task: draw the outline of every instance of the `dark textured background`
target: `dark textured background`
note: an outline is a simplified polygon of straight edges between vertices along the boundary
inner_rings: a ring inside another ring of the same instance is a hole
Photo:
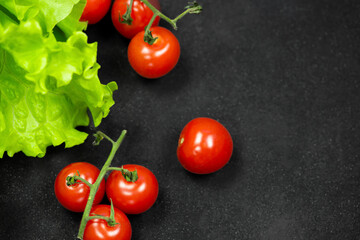
[[[305,239],[330,239],[351,240],[360,239],[360,9],[360,1],[290,0],[228,0],[224,1],[201,1],[205,11],[199,16],[186,16],[179,24],[179,29],[175,33],[182,47],[181,59],[175,69],[163,79],[145,80],[136,75],[129,66],[126,55],[128,40],[121,37],[112,26],[109,14],[97,25],[88,27],[89,42],[99,42],[98,60],[102,67],[99,73],[102,82],[116,81],[120,89],[114,93],[116,104],[99,128],[115,139],[123,129],[128,129],[128,134],[112,165],[135,163],[149,167],[158,178],[160,186],[159,198],[152,209],[141,215],[129,216],[133,229],[133,239]],[[87,161],[101,167],[111,147],[106,142],[94,148],[90,137],[84,144],[70,149],[49,148],[46,157],[41,159],[29,158],[20,153],[0,160],[0,239],[75,239],[81,215],[66,211],[58,204],[53,191],[53,183],[58,172],[70,162]],[[177,140],[181,130],[188,121],[199,116],[211,117],[218,120],[228,128],[234,139],[234,154],[228,165],[216,174],[201,176],[188,173],[178,163],[176,155]],[[188,1],[162,0],[164,14],[176,16]],[[170,27],[163,20],[160,25]]]

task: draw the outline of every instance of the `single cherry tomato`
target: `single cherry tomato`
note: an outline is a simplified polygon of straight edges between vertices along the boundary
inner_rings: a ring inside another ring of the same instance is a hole
[[[88,22],[88,24],[94,24],[100,21],[106,14],[109,10],[111,5],[111,0],[87,0],[87,2],[82,14],[80,21]]]
[[[132,230],[130,222],[125,214],[114,206],[114,218],[116,223],[120,223],[113,226],[109,226],[106,220],[100,219],[93,219],[88,221],[86,226],[84,232],[83,240],[131,240]],[[100,215],[107,217],[110,217],[111,207],[110,205],[98,205],[93,207],[91,211],[89,216]]]
[[[153,15],[153,11],[150,10],[144,3],[139,0],[134,0],[133,3],[131,14],[132,21],[131,25],[126,24],[121,22],[120,19],[122,20],[122,16],[126,13],[127,8],[130,4],[130,0],[115,0],[112,7],[111,14],[112,21],[114,26],[120,34],[127,38],[131,39],[133,37],[138,33],[144,30],[146,26],[147,26]],[[160,10],[160,5],[158,0],[149,0],[149,3],[159,10]],[[161,18],[157,16],[151,26],[157,26]]]
[[[95,166],[89,163],[85,162],[79,162],[70,164],[61,170],[57,176],[55,182],[54,186],[55,192],[56,197],[62,206],[73,212],[83,212],[87,203],[88,197],[90,192],[90,188],[84,183],[79,180],[76,184],[68,186],[66,180],[68,176],[72,176],[80,174],[80,177],[86,180],[90,183],[93,184],[96,180],[100,172],[100,170]],[[102,200],[105,193],[105,180],[103,179],[95,196],[94,200],[93,205],[99,204]]]
[[[154,174],[148,169],[144,167],[139,165],[130,164],[128,165],[124,165],[123,168],[132,171],[136,170],[138,175],[138,179],[134,182],[128,182],[124,177],[120,171],[112,171],[109,176],[107,180],[106,187],[106,193],[109,200],[111,199],[114,206],[118,208],[124,212],[128,214],[137,214],[142,213],[148,210],[155,202],[157,198],[159,190],[158,182]]]
[[[179,161],[184,168],[192,173],[201,174],[208,174],[217,171],[226,165],[230,159],[233,151],[233,143],[231,135],[225,127],[217,121],[210,118],[197,118],[192,120],[185,126],[180,135],[177,150],[177,156]]]
[[[144,41],[144,35],[145,31],[138,33],[131,41],[128,48],[128,59],[130,64],[135,71],[140,75],[145,78],[150,78],[150,79],[162,77],[168,73],[174,68],[177,63],[180,56],[180,45],[177,39],[170,31],[165,28],[161,27],[154,27],[150,29],[154,38],[158,37],[155,42],[151,45],[145,42]]]

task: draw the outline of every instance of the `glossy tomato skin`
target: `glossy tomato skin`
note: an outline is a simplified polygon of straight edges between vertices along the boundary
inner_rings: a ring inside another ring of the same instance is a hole
[[[60,171],[56,178],[54,186],[55,192],[56,197],[61,205],[67,209],[74,212],[83,212],[85,208],[88,198],[90,191],[89,187],[85,184],[81,182],[77,184],[71,186],[67,186],[66,181],[67,176],[71,176],[78,175],[77,171],[79,171],[81,177],[91,183],[95,182],[100,172],[100,170],[95,166],[89,163],[85,162],[77,162],[68,165]],[[93,204],[95,205],[100,203],[105,193],[105,180],[103,179],[95,196],[94,202]]]
[[[144,30],[146,26],[147,26],[153,15],[153,13],[144,3],[139,0],[134,0],[132,9],[131,16],[133,20],[131,25],[126,24],[119,21],[119,16],[123,16],[126,12],[128,4],[130,6],[130,0],[115,0],[112,7],[111,11],[111,15],[112,21],[114,26],[120,34],[127,38],[131,39],[133,37],[138,33]],[[160,10],[160,5],[158,0],[149,0],[149,3],[159,10]],[[160,17],[156,17],[152,25],[153,26],[158,26],[160,19]]]
[[[101,219],[97,219],[89,220],[85,228],[84,233],[83,240],[130,240],[132,235],[132,230],[130,222],[125,214],[114,206],[115,217],[115,221],[120,224],[113,226],[109,226],[107,222]],[[101,215],[106,217],[110,217],[111,205],[98,205],[93,207],[90,213],[90,216],[97,215]]]
[[[154,38],[159,37],[151,46],[143,40],[144,36],[144,31],[137,34],[131,41],[128,48],[128,59],[130,64],[135,71],[140,75],[145,78],[153,79],[162,77],[171,71],[176,65],[180,56],[180,45],[176,37],[170,31],[165,28],[161,27],[154,27],[150,29]]]
[[[81,18],[80,16],[80,21],[88,22],[88,24],[94,24],[100,21],[106,14],[109,10],[111,5],[111,0],[87,0],[87,2],[82,14]]]
[[[233,151],[233,143],[231,135],[225,127],[216,120],[209,118],[197,118],[192,120],[185,126],[180,135],[177,150],[177,156],[179,161],[184,168],[192,173],[201,174],[209,174],[217,171],[226,165],[230,159]]]
[[[129,164],[122,167],[131,171],[137,170],[138,177],[137,181],[133,182],[129,182],[125,180],[125,179],[120,171],[112,171],[109,176],[107,180],[106,187],[106,192],[108,199],[113,201],[113,205],[128,214],[139,214],[144,212],[151,208],[155,202],[157,198],[159,190],[158,182],[154,174],[148,169],[142,166],[133,164]]]

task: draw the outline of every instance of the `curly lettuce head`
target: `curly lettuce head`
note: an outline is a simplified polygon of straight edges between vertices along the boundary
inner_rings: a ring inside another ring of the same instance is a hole
[[[115,82],[104,85],[99,81],[98,74],[99,65],[96,61],[97,43],[87,43],[87,37],[83,30],[87,25],[78,21],[85,4],[86,0],[65,0],[59,1],[37,0],[1,0],[0,5],[0,159],[6,151],[10,157],[21,151],[28,156],[34,156],[41,157],[45,155],[47,147],[51,145],[55,146],[65,143],[65,147],[70,147],[83,143],[87,137],[87,133],[79,131],[76,127],[90,125],[87,110],[90,110],[95,126],[99,125],[102,119],[108,115],[110,108],[114,103],[112,95],[117,86]]]

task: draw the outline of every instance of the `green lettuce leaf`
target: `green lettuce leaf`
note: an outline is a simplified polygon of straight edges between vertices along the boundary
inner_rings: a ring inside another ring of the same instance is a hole
[[[89,125],[89,118],[87,113],[89,109],[96,127],[100,124],[103,118],[107,116],[114,101],[112,97],[113,91],[117,89],[117,85],[114,81],[103,86],[98,77],[99,65],[96,61],[97,43],[88,44],[86,35],[82,30],[87,26],[78,21],[85,4],[85,0],[66,0],[58,1],[36,0],[1,0],[0,5],[0,159],[6,151],[11,158],[16,152],[21,151],[28,156],[36,156],[41,157],[45,155],[47,146],[57,146],[65,142],[65,147],[70,147],[83,143],[88,134],[76,129],[76,127]]]
[[[9,12],[21,22],[25,22],[32,19],[37,21],[42,27],[45,33],[50,33],[54,28],[57,24],[64,25],[65,30],[66,32],[81,31],[86,27],[86,23],[82,22],[78,22],[86,3],[86,0],[49,0],[1,0],[0,5]]]

